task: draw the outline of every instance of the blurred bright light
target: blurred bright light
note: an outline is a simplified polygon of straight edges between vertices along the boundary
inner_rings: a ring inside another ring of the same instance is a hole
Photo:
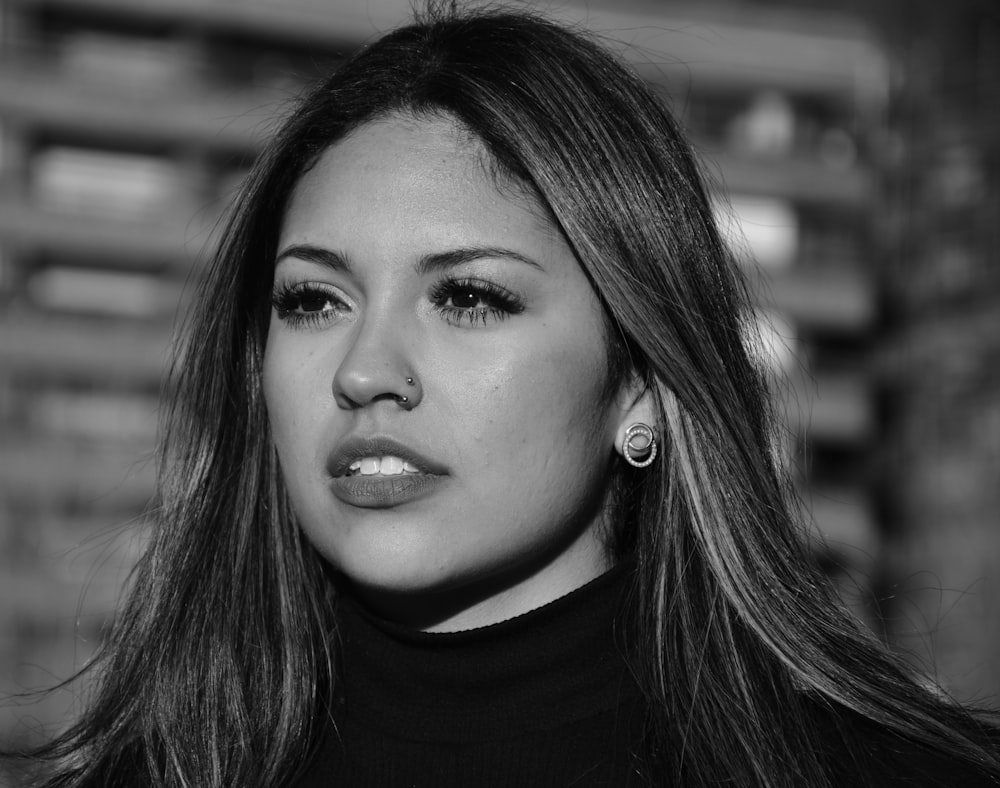
[[[749,342],[751,354],[757,358],[766,369],[774,373],[784,373],[791,369],[796,355],[795,347],[796,341],[794,327],[781,316],[771,311],[759,309],[754,312],[754,323],[750,331]]]
[[[43,208],[67,212],[130,219],[155,217],[178,202],[183,190],[181,174],[177,165],[163,158],[127,153],[112,153],[88,149],[56,146],[36,153],[32,163],[32,183],[35,200]]]
[[[728,204],[716,200],[715,211],[724,238],[739,258],[749,257],[765,268],[787,268],[793,265],[798,255],[799,247],[799,223],[795,210],[789,201],[785,200],[735,194],[730,196]]]
[[[154,277],[137,274],[89,269],[63,268],[50,268],[39,271],[28,281],[28,291],[36,304],[49,310],[110,315],[139,318],[154,318],[172,313],[178,303],[178,291]]]

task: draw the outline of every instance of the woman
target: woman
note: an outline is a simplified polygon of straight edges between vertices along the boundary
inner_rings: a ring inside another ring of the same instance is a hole
[[[99,665],[101,684],[82,721],[43,753],[57,768],[48,785],[421,785],[791,786],[1000,784],[994,721],[930,693],[843,612],[807,557],[775,446],[762,374],[747,353],[747,301],[713,222],[696,166],[669,113],[640,81],[589,39],[524,13],[437,12],[366,47],[303,101],[256,165],[225,232],[177,363],[177,398],[167,420],[156,532]]]

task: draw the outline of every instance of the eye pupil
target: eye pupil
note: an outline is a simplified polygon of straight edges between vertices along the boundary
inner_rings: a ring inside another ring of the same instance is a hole
[[[467,290],[455,293],[452,297],[452,302],[455,307],[463,309],[470,309],[476,307],[480,300],[479,294]]]
[[[428,295],[432,306],[452,325],[462,327],[471,327],[501,321],[512,315],[519,314],[524,311],[523,303],[515,294],[503,287],[490,281],[476,278],[464,282],[449,278],[438,283]]]
[[[303,295],[300,299],[300,307],[303,311],[308,312],[322,311],[329,302],[329,297],[319,294],[313,295]]]

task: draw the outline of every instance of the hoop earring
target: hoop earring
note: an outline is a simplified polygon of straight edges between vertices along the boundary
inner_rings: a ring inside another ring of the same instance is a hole
[[[642,468],[649,466],[656,459],[658,447],[654,432],[647,424],[637,423],[630,426],[626,432],[622,445],[622,453],[625,460],[633,467]],[[643,436],[648,440],[647,444],[641,447],[634,445],[633,439],[638,436]]]

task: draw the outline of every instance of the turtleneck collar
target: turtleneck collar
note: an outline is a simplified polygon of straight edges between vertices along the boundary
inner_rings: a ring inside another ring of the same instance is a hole
[[[360,724],[416,741],[471,742],[556,728],[617,707],[639,693],[621,655],[616,634],[625,588],[631,575],[629,562],[617,567],[567,595],[530,612],[490,626],[449,633],[430,633],[406,628],[378,618],[347,596],[338,607],[341,654],[339,674],[342,697],[339,712]]]

